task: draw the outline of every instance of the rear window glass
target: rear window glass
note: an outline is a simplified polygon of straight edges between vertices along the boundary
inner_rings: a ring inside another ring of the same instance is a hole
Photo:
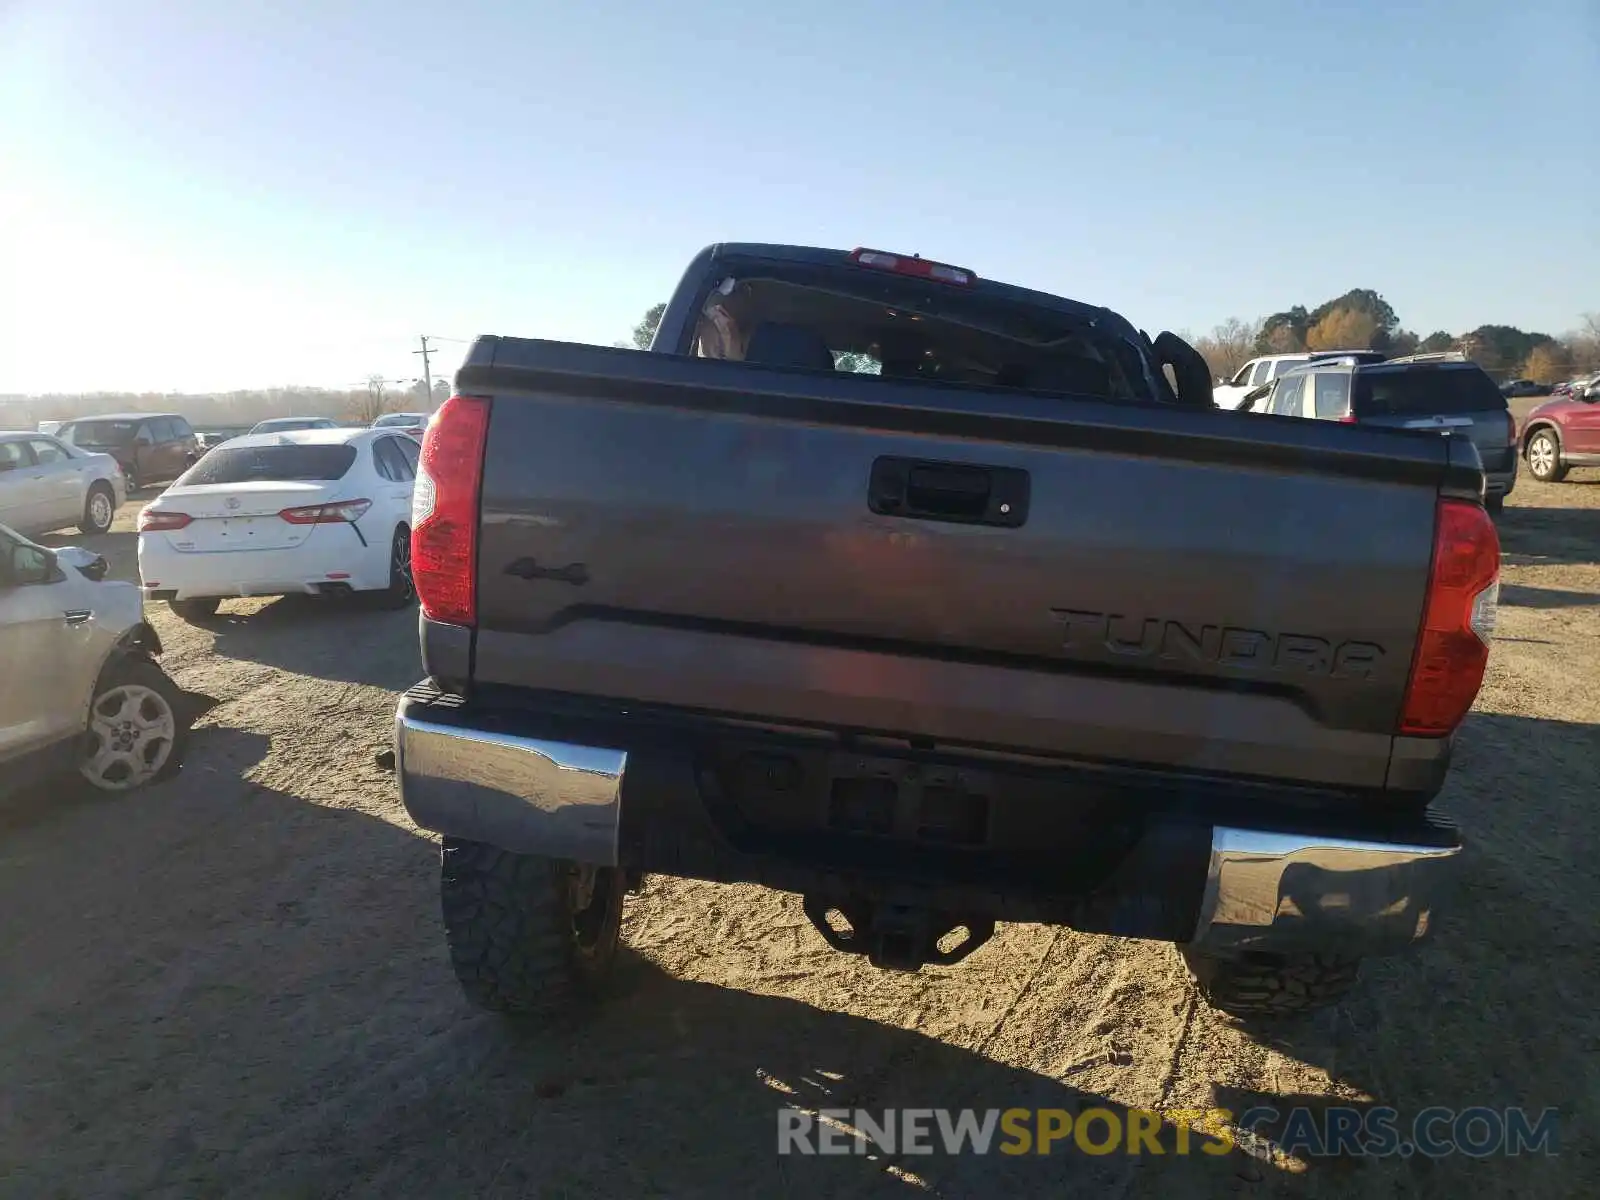
[[[807,264],[763,264],[746,274],[723,276],[704,303],[689,349],[695,356],[797,370],[876,376],[893,379],[1079,395],[1116,400],[1155,399],[1147,362],[1130,329],[1117,334],[1100,314],[1075,312],[1017,298],[936,285],[885,272]]]
[[[87,420],[72,423],[59,430],[57,436],[72,444],[80,446],[120,446],[132,443],[138,422],[123,420]]]
[[[1363,416],[1419,416],[1506,410],[1506,400],[1489,376],[1478,367],[1450,367],[1441,369],[1411,369],[1357,372],[1354,387],[1354,411]]]
[[[287,445],[244,447],[220,447],[209,452],[178,481],[180,485],[227,484],[257,481],[330,481],[342,478],[356,460],[356,450],[348,444],[332,445]]]
[[[1342,372],[1320,372],[1314,376],[1314,396],[1315,416],[1320,419],[1337,419],[1346,415],[1349,392],[1349,375]]]

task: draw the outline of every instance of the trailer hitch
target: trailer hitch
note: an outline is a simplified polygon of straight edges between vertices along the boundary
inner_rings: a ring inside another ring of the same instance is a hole
[[[994,919],[958,915],[917,906],[877,902],[855,898],[840,900],[809,896],[803,899],[803,911],[821,936],[836,950],[865,955],[874,966],[885,969],[914,972],[924,965],[950,965],[960,962],[991,939],[995,931]],[[967,937],[947,948],[940,947],[956,930],[964,930]]]

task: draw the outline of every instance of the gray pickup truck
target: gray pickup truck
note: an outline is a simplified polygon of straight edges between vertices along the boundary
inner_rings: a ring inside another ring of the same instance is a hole
[[[1007,919],[1175,943],[1203,997],[1233,1014],[1284,1015],[1333,1001],[1355,981],[1361,957],[1397,953],[1427,935],[1461,847],[1457,832],[1427,811],[1448,772],[1452,737],[1482,683],[1498,588],[1499,550],[1478,455],[1467,439],[1219,411],[1203,361],[1170,333],[1152,339],[1111,311],[983,279],[967,269],[883,252],[724,243],[697,256],[670,301],[649,352],[493,336],[477,340],[425,436],[416,488],[412,555],[426,680],[401,699],[395,723],[400,796],[417,825],[442,834],[442,908],[451,961],[469,998],[497,1012],[545,1013],[595,996],[616,953],[624,895],[649,872],[790,890],[827,943],[895,970],[960,961]]]

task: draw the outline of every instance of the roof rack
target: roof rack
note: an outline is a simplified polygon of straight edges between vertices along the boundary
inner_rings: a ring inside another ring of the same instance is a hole
[[[1460,362],[1470,361],[1466,355],[1459,351],[1449,351],[1447,352],[1432,352],[1393,357],[1386,360],[1387,363]]]

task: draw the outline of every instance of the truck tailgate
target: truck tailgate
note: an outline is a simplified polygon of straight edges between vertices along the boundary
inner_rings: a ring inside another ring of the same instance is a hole
[[[1446,442],[1319,422],[1117,406],[1065,398],[780,371],[739,364],[528,340],[483,339],[458,377],[458,390],[494,398],[483,474],[474,681],[938,743],[1357,788],[1383,786],[1421,614],[1439,487],[1447,469]]]

